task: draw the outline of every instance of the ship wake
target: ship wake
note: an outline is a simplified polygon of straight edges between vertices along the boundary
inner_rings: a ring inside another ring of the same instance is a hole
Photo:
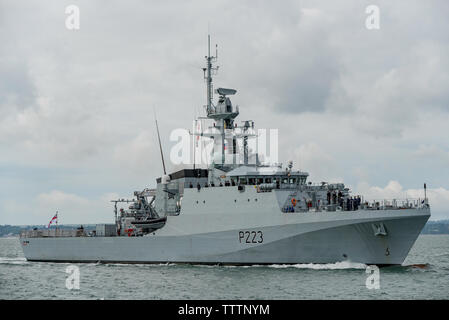
[[[0,264],[27,264],[28,262],[25,258],[19,257],[0,257]]]
[[[283,265],[276,265],[278,264],[273,265],[269,265],[269,267],[274,268],[291,268],[302,269],[325,270],[333,270],[356,269],[366,269],[367,265],[362,263],[358,263],[346,261],[342,261],[340,262],[324,264],[316,264],[312,263],[304,264],[295,264],[287,265],[289,264]]]
[[[240,266],[230,265],[225,265],[222,267],[229,268],[262,268],[285,269],[289,269],[287,268],[296,269],[300,269],[323,270],[334,270],[357,269],[366,269],[367,265],[366,264],[347,261],[341,261],[341,262],[321,264],[310,263],[304,264],[301,263],[297,264],[274,264],[268,265],[264,264],[244,265]],[[207,266],[210,267],[215,267],[213,266]]]

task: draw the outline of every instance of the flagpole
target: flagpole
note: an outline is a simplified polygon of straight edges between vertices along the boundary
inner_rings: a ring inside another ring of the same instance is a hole
[[[198,119],[195,119],[195,123],[194,126],[195,126],[194,130],[194,134],[193,141],[194,141],[193,146],[194,151],[193,164],[193,170],[195,170],[196,160],[196,146],[197,142],[196,138],[197,140],[196,134],[199,134],[196,131],[197,127],[197,123]]]

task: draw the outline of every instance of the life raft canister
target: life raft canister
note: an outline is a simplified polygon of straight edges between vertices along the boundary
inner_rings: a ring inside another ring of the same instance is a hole
[[[297,200],[294,198],[292,198],[291,201],[292,205],[295,206],[296,206]]]

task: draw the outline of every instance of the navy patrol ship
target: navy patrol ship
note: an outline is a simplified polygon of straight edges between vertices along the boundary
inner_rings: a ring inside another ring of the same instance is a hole
[[[368,201],[359,196],[352,196],[350,190],[341,183],[325,183],[313,184],[307,181],[308,173],[294,170],[291,162],[284,168],[278,164],[262,164],[257,153],[251,152],[248,140],[254,137],[254,122],[245,120],[240,128],[235,120],[240,110],[232,104],[229,96],[236,94],[236,89],[217,88],[218,102],[213,104],[212,76],[217,55],[211,57],[209,36],[209,49],[203,74],[207,84],[206,119],[213,123],[213,133],[192,133],[198,138],[207,138],[213,140],[212,159],[207,168],[189,168],[166,174],[164,161],[164,175],[157,179],[157,188],[133,192],[135,198],[114,200],[115,223],[97,225],[95,230],[88,233],[84,229],[70,230],[53,228],[26,231],[21,234],[20,241],[26,259],[30,261],[74,262],[166,263],[221,264],[241,265],[266,264],[331,263],[345,261],[381,265],[401,265],[430,216],[430,207],[427,199]],[[243,155],[240,160],[236,139],[243,139]],[[117,204],[130,203],[128,209],[118,209]]]

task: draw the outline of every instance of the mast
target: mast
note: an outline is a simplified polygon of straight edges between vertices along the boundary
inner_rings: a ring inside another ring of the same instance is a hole
[[[204,76],[205,79],[207,84],[207,112],[208,114],[212,111],[213,103],[212,104],[213,94],[212,75],[213,71],[218,71],[218,66],[214,68],[212,64],[212,63],[217,61],[218,55],[217,44],[216,47],[216,56],[211,56],[210,49],[210,35],[208,35],[208,55],[205,57],[207,62],[207,67],[203,68]]]
[[[212,77],[211,73],[212,65],[212,59],[210,55],[210,35],[208,35],[208,47],[207,66],[207,104],[208,110],[210,110],[212,105]]]
[[[212,79],[213,72],[218,70],[219,67],[213,67],[213,63],[218,59],[218,50],[216,44],[216,55],[211,57],[210,48],[210,35],[208,35],[208,54],[206,57],[207,67],[203,69],[204,75],[207,85],[207,103],[206,107],[207,113],[207,118],[215,120],[216,125],[213,126],[219,130],[220,140],[215,139],[214,144],[214,151],[219,151],[220,157],[221,159],[217,161],[216,165],[221,168],[225,168],[225,150],[227,150],[226,142],[225,140],[226,130],[234,131],[233,121],[239,115],[238,108],[233,108],[230,100],[227,96],[236,94],[236,90],[233,89],[219,88],[214,91],[219,94],[218,104],[214,105],[212,101],[213,88]]]

